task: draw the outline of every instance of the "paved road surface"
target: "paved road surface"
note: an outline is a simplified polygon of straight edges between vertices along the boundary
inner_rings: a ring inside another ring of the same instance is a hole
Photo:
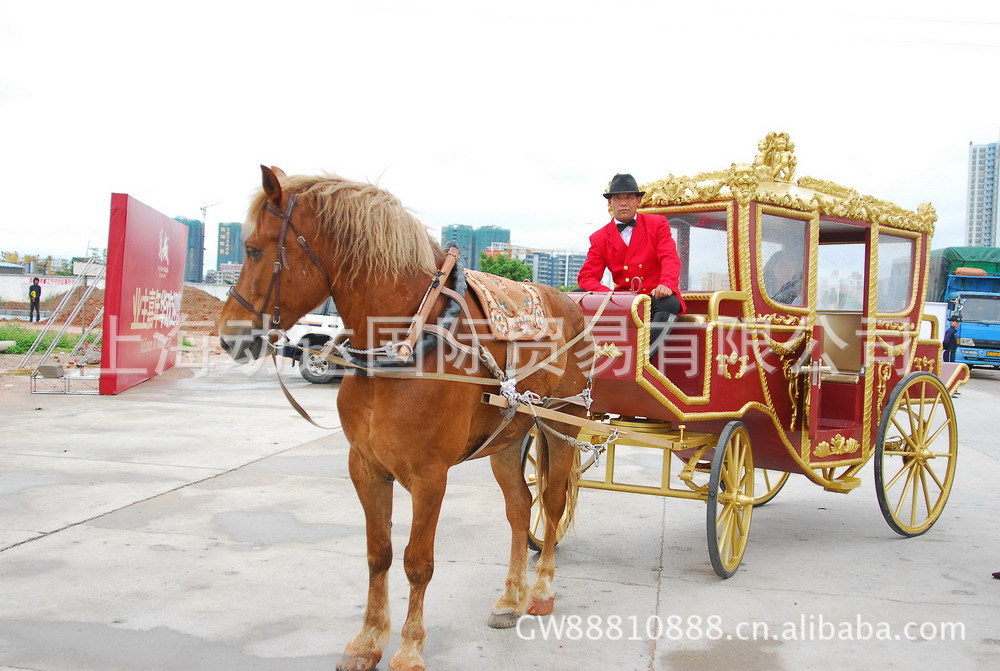
[[[266,369],[254,374],[215,361],[210,369],[176,370],[115,397],[7,395],[0,419],[0,668],[46,670],[330,669],[360,622],[366,581],[363,519],[346,470],[347,446],[340,432],[315,429],[292,412]],[[797,476],[773,502],[756,512],[747,554],[737,576],[722,582],[712,571],[706,550],[704,505],[696,502],[584,490],[574,530],[558,548],[556,614],[544,620],[523,619],[519,631],[489,630],[484,622],[502,586],[509,540],[499,492],[484,460],[453,469],[438,536],[436,573],[427,597],[429,669],[606,669],[996,668],[1000,655],[1000,582],[989,575],[1000,568],[1000,522],[998,518],[1000,372],[978,371],[956,401],[960,418],[960,461],[952,498],[939,523],[925,536],[906,540],[891,532],[878,511],[871,465],[863,471],[864,485],[848,496],[828,493]],[[397,560],[390,577],[395,630],[385,659],[395,650],[405,608],[406,584],[400,560],[409,528],[407,495],[399,492],[394,527]],[[288,378],[299,398],[325,421],[336,422],[334,386],[308,386],[296,376]]]

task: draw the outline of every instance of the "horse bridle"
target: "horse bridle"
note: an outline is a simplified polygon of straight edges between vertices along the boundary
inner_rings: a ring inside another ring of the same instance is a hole
[[[330,276],[319,259],[299,232],[291,219],[297,200],[298,194],[291,194],[284,212],[278,209],[269,201],[265,204],[266,211],[280,218],[282,222],[278,242],[278,257],[274,263],[272,277],[263,301],[261,310],[257,310],[252,303],[242,296],[236,290],[235,285],[230,287],[228,294],[256,317],[260,319],[263,328],[265,315],[263,311],[270,302],[271,295],[274,294],[274,306],[270,316],[270,329],[280,329],[281,322],[280,305],[280,282],[282,267],[288,268],[286,254],[285,241],[289,227],[293,231],[297,240],[312,263],[318,268],[325,278],[328,291],[332,288],[332,282]]]
[[[281,332],[280,293],[280,281],[282,268],[288,268],[285,241],[289,227],[293,231],[297,240],[310,260],[322,273],[327,283],[328,293],[332,290],[332,281],[329,274],[316,254],[312,250],[291,219],[299,194],[291,194],[284,212],[278,209],[269,201],[265,202],[265,210],[280,218],[282,222],[279,237],[278,257],[274,263],[272,277],[265,294],[261,310],[257,309],[249,300],[239,294],[233,285],[227,293],[259,320],[264,328],[264,310],[274,294],[274,306],[270,316],[270,326],[267,332]],[[363,355],[370,360],[375,356],[388,353],[386,347],[376,348],[369,350],[358,350],[350,347],[349,341],[344,341],[344,354],[359,368],[373,367],[356,360],[356,355]],[[460,301],[450,297],[448,305],[439,318],[438,325],[445,330],[449,329],[457,319],[461,306]],[[419,356],[433,347],[441,336],[434,333],[425,333],[416,349],[410,356]],[[466,288],[465,275],[460,263],[456,263],[455,290],[459,299],[464,298]],[[379,362],[378,366],[401,366],[408,365],[407,360],[399,361]],[[431,288],[441,281],[439,272],[433,278]],[[457,246],[454,242],[448,246]]]

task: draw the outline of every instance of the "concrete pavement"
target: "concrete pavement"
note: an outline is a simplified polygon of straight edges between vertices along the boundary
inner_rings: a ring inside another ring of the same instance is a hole
[[[0,668],[41,670],[224,669],[332,669],[343,647],[359,626],[367,584],[363,517],[347,473],[347,445],[341,432],[316,429],[293,413],[266,367],[250,372],[214,358],[208,366],[175,370],[114,397],[6,395],[0,415]],[[871,464],[862,471],[863,486],[848,496],[829,493],[795,476],[773,502],[756,511],[744,563],[733,579],[717,579],[706,550],[703,503],[583,490],[575,527],[557,549],[556,612],[552,618],[522,620],[519,630],[495,631],[484,624],[504,581],[509,535],[499,490],[484,459],[452,469],[438,534],[436,572],[427,595],[427,659],[429,669],[636,669],[955,668],[994,668],[1000,658],[1000,582],[989,575],[1000,568],[1000,523],[996,516],[1000,461],[995,419],[1000,373],[977,371],[956,402],[960,421],[959,470],[949,504],[935,527],[924,536],[905,540],[890,530],[879,513]],[[401,557],[409,529],[409,496],[397,487],[393,532],[396,559],[390,577],[394,630],[382,669],[397,646],[408,593]],[[313,386],[286,372],[292,391],[320,422],[336,423],[336,386]]]

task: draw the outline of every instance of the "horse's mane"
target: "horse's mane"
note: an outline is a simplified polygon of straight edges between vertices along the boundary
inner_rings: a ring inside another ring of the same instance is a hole
[[[311,203],[315,209],[317,229],[338,251],[342,258],[351,260],[351,275],[366,269],[375,276],[397,277],[405,272],[435,272],[434,253],[438,247],[422,223],[405,208],[395,196],[373,185],[349,180],[332,174],[318,176],[282,176],[281,184],[285,193],[299,193],[299,200]],[[259,223],[265,210],[265,195],[262,189],[252,198],[243,232],[248,237]]]

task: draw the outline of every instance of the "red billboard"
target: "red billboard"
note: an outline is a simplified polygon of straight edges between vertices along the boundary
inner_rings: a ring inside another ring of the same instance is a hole
[[[115,394],[161,373],[175,364],[178,333],[180,326],[184,271],[187,242],[187,227],[147,206],[129,195],[112,193],[105,287],[105,308],[103,323],[102,363],[99,387],[100,394]]]

